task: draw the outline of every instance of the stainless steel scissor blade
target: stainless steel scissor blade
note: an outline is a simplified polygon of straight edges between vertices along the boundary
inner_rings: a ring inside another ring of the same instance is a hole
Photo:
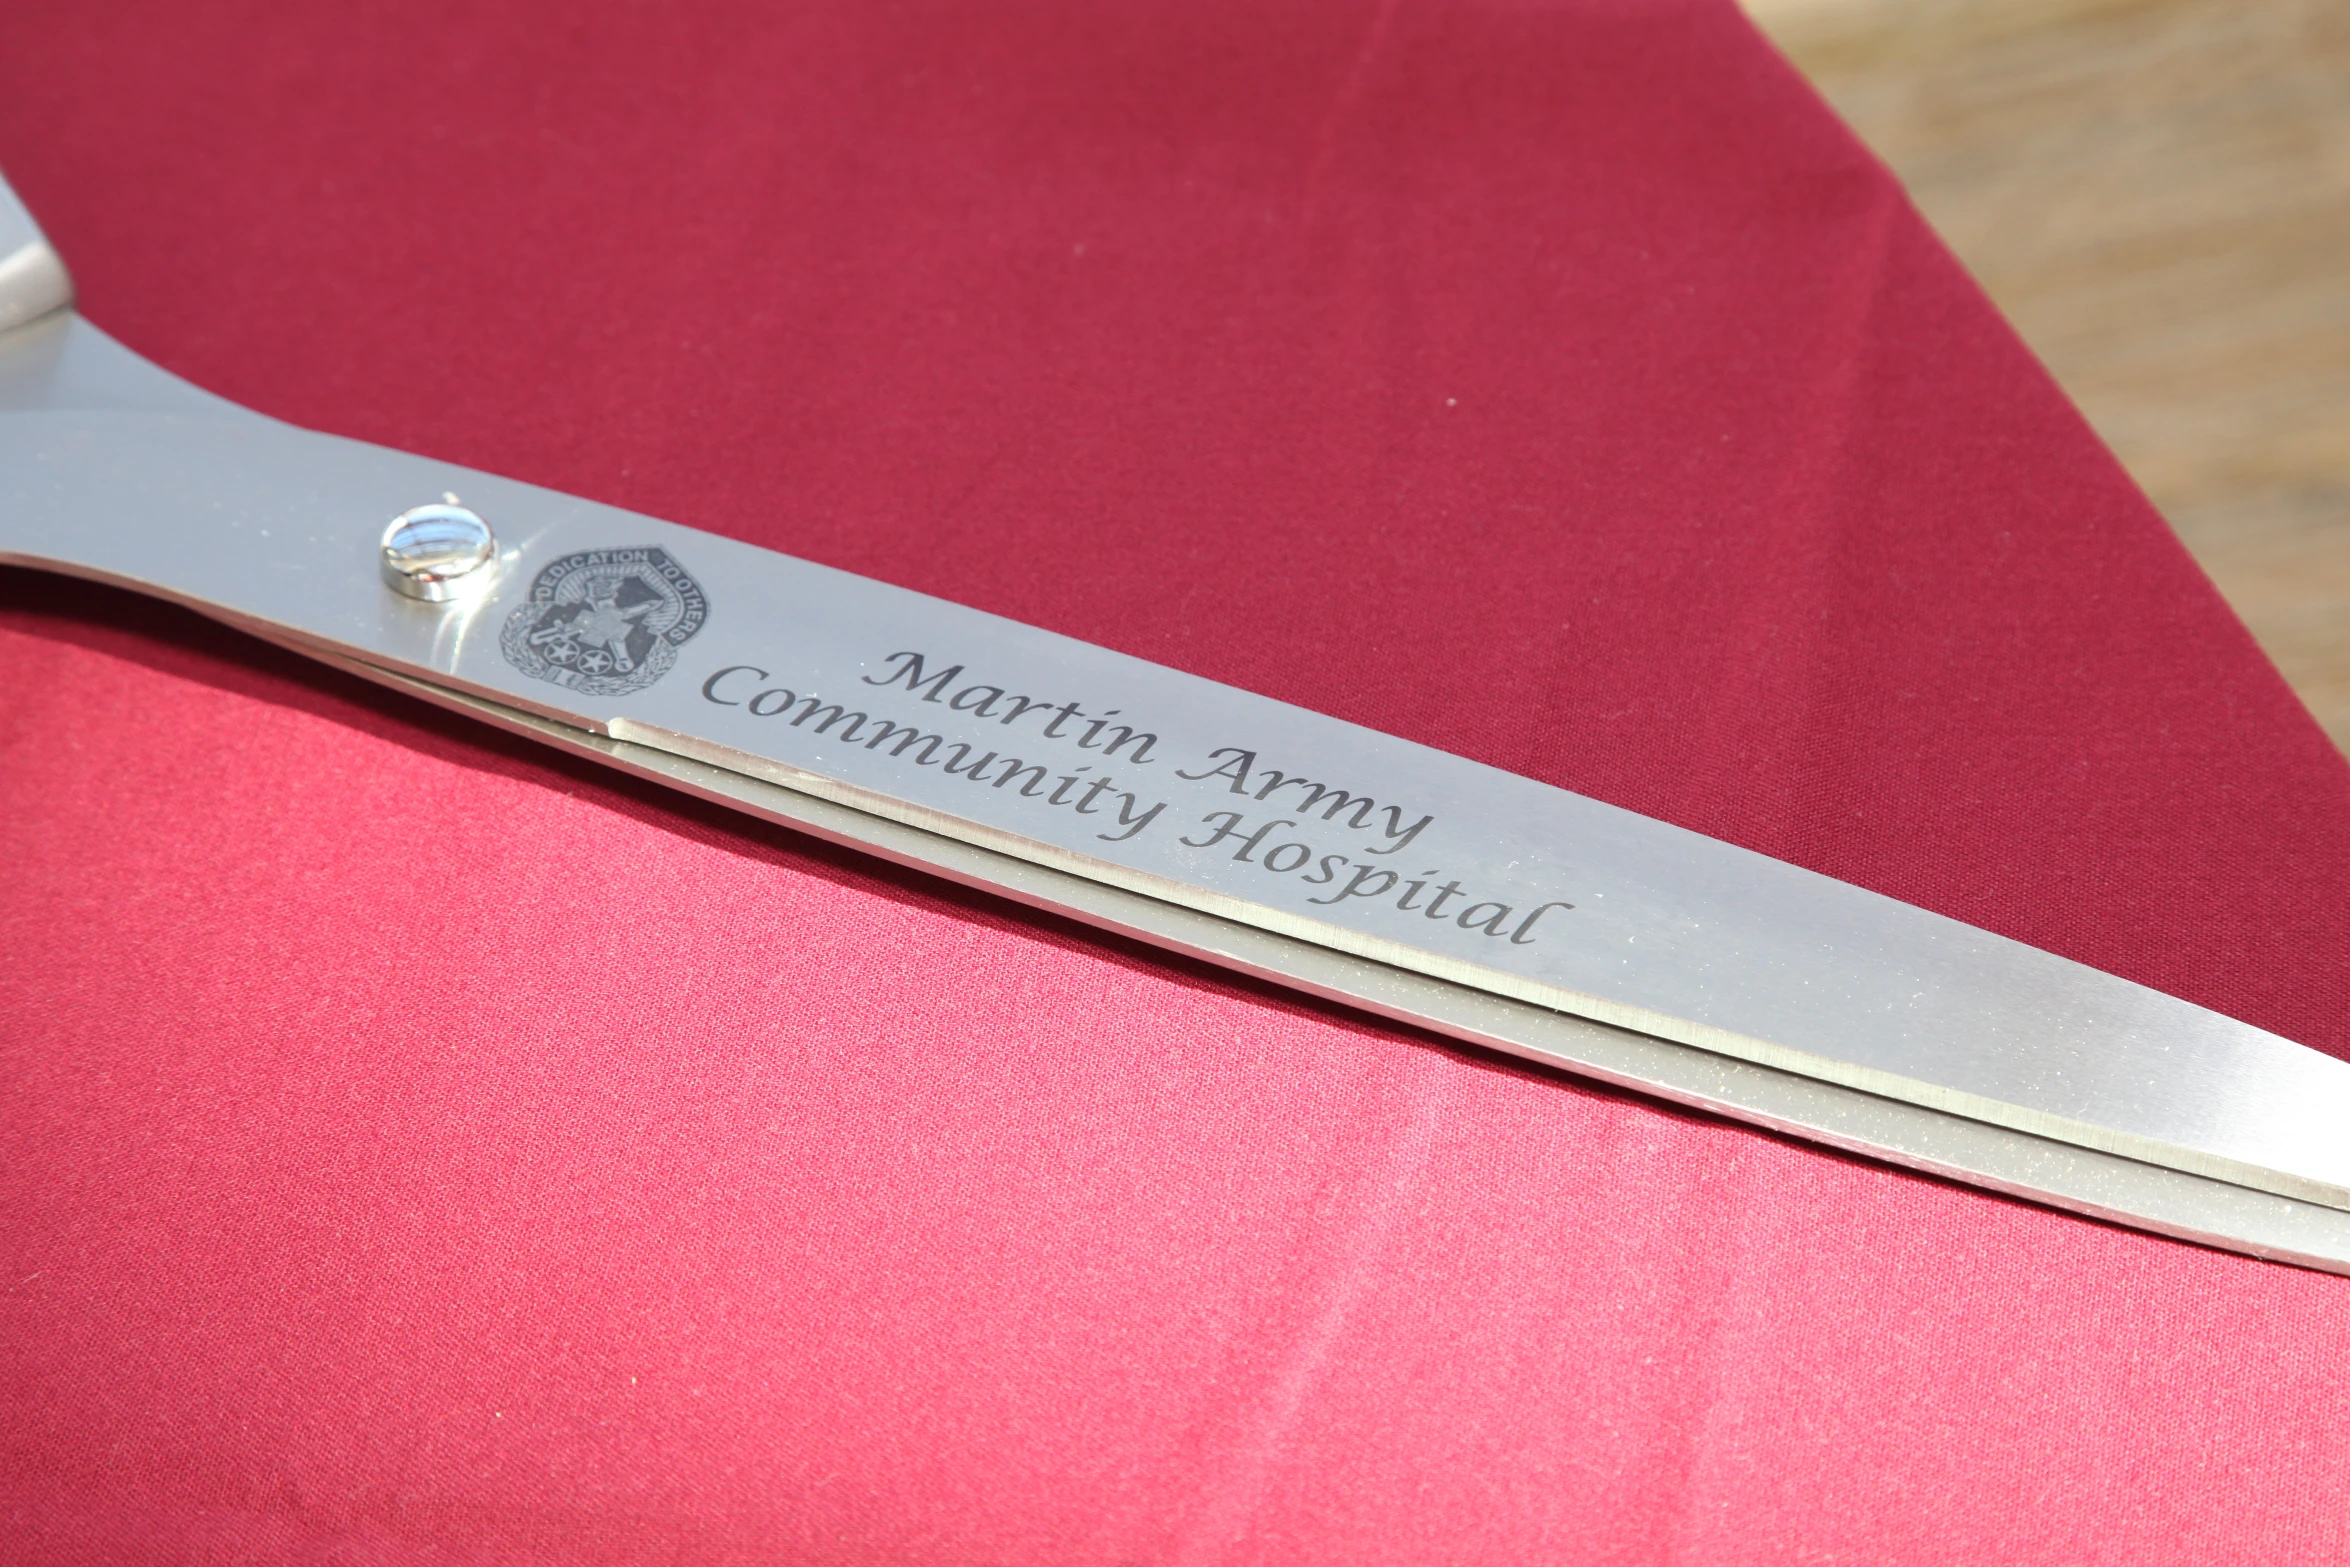
[[[611,507],[267,419],[169,376],[73,313],[64,268],[0,185],[0,561],[84,575],[163,597],[438,704],[776,822],[1457,1038],[1904,1165],[2165,1234],[2350,1273],[2350,1065],[2180,1000],[1823,876],[1465,759],[974,610]]]

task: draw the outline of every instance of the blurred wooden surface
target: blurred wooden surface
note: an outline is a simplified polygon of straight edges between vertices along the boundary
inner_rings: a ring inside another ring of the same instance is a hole
[[[1751,14],[1881,156],[2134,473],[2338,744],[2350,751],[2350,0],[1746,0]]]

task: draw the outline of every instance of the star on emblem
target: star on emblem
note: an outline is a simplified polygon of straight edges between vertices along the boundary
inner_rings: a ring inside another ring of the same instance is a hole
[[[616,587],[611,595],[600,598],[590,598],[584,611],[572,621],[567,629],[572,639],[584,646],[601,646],[609,650],[619,671],[633,671],[634,662],[627,651],[627,638],[637,623],[658,601],[643,602],[624,608],[618,607]]]

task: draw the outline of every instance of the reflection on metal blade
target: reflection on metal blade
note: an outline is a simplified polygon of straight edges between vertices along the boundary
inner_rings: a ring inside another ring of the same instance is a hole
[[[2329,1271],[2350,1272],[2350,1214],[1893,1100],[1515,1001],[1248,926],[935,834],[675,754],[583,731],[357,661],[313,653],[353,673],[683,792],[1057,914],[1466,1042],[1889,1162],[2170,1236]]]
[[[1819,875],[1461,758],[939,600],[569,496],[279,424],[177,382],[63,310],[0,337],[0,560],[76,573],[157,594],[458,710],[758,815],[1395,1019],[1846,1148],[2157,1231],[2350,1272],[2350,1065],[2153,991]]]

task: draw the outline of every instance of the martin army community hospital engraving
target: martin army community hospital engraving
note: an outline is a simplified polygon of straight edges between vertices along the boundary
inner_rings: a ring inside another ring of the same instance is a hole
[[[1327,908],[1389,908],[1517,946],[1531,945],[1572,902],[1485,898],[1438,866],[1412,875],[1401,857],[1436,820],[1432,815],[1269,764],[1257,750],[1232,744],[1193,758],[1167,754],[1159,734],[1126,722],[1119,707],[1089,713],[1080,702],[1039,699],[979,680],[966,681],[963,663],[935,667],[929,654],[900,650],[859,680],[874,690],[841,700],[779,684],[769,669],[745,663],[718,668],[700,684],[705,702],[955,777],[974,786],[1094,819],[1092,836],[1109,845],[1162,835],[1193,851],[1214,851],[1265,876],[1294,880],[1306,903]]]

